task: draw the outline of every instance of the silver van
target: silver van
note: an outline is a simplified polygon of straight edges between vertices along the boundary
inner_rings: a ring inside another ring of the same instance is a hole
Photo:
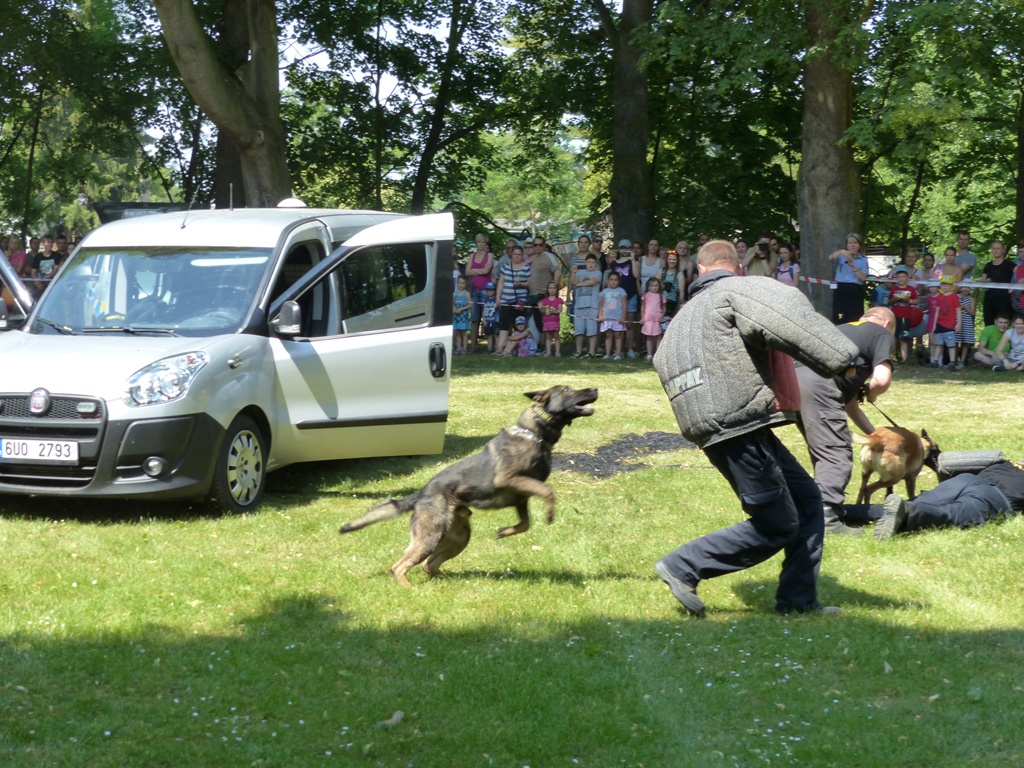
[[[411,216],[376,212],[281,208],[177,212],[130,218],[101,226],[83,240],[18,328],[0,334],[0,493],[96,497],[187,499],[207,497],[226,510],[249,510],[259,504],[268,471],[298,462],[361,457],[440,453],[447,419],[452,306],[453,222],[450,214]]]

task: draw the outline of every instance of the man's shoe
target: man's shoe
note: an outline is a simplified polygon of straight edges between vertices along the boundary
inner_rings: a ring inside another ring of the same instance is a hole
[[[874,531],[874,538],[879,541],[887,540],[894,535],[905,531],[909,512],[906,501],[897,494],[889,494],[883,506],[884,514],[876,523]]]
[[[842,609],[837,606],[826,606],[815,602],[809,605],[801,607],[792,606],[783,608],[777,607],[776,612],[782,615],[788,615],[792,613],[805,614],[837,615],[842,613]]]
[[[825,532],[837,535],[841,535],[858,536],[864,534],[862,529],[849,526],[843,523],[833,506],[826,504],[823,506],[824,524]]]
[[[696,594],[695,588],[689,586],[673,575],[663,561],[657,561],[654,566],[656,572],[663,582],[668,585],[673,595],[691,615],[702,619],[706,612],[706,607]]]
[[[838,535],[859,536],[864,534],[863,529],[849,526],[837,518],[833,520],[826,519],[825,526],[825,532],[831,534]]]

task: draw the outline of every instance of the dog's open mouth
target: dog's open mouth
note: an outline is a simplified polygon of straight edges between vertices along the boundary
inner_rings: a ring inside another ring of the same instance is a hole
[[[579,417],[594,415],[594,409],[588,406],[593,403],[598,399],[598,393],[596,389],[584,393],[580,392],[578,402],[574,403],[569,412],[574,417]]]

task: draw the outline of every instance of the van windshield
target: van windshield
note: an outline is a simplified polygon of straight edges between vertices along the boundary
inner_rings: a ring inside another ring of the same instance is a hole
[[[184,336],[234,332],[244,325],[255,302],[257,291],[269,263],[272,249],[248,248],[151,247],[127,249],[80,248],[51,284],[39,302],[32,332],[48,332],[56,326],[70,332],[173,332]]]

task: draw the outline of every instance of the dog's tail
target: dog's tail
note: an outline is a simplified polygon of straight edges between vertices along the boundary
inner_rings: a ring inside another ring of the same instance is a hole
[[[868,445],[872,446],[872,449],[881,449],[881,445],[870,435],[863,435],[851,431],[852,441],[854,444],[863,445]]]
[[[419,495],[418,492],[400,499],[391,499],[373,508],[357,519],[344,525],[339,529],[339,533],[345,533],[361,529],[372,524],[397,517],[412,510]]]

